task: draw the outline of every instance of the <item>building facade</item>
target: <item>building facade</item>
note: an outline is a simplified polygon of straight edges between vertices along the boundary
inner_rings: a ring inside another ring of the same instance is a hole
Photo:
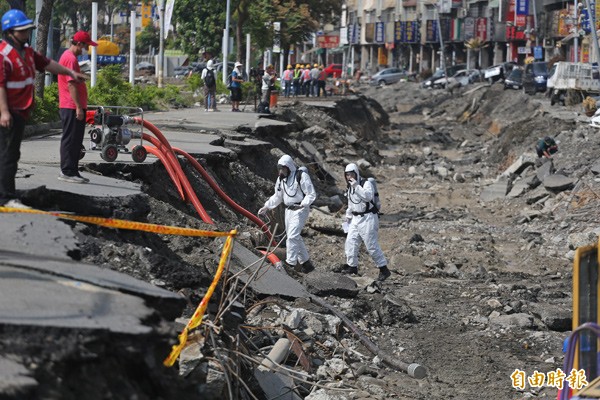
[[[484,68],[507,61],[514,61],[522,64],[528,57],[543,60],[562,58],[569,61],[581,61],[588,62],[596,59],[591,32],[590,17],[585,4],[551,0],[346,0],[339,31],[344,37],[339,40],[344,49],[343,59],[353,70],[359,69],[371,75],[383,67],[403,67],[409,71],[418,73],[424,70],[435,70],[441,66],[442,44],[446,65],[465,63],[471,68]],[[589,6],[594,10],[591,14],[595,17],[595,2]],[[341,55],[336,55],[337,62],[342,62]]]

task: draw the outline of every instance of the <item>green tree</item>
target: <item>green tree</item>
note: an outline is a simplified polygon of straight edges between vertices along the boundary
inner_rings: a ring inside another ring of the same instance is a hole
[[[177,35],[175,41],[176,46],[181,49],[187,54],[191,56],[195,56],[202,52],[208,52],[213,56],[218,55],[221,51],[222,32],[225,26],[226,1],[198,0],[176,0],[174,7],[172,21],[176,26]]]
[[[281,22],[280,39],[280,44],[285,53],[290,50],[290,45],[303,42],[309,39],[311,34],[327,23],[334,23],[341,12],[342,0],[252,0],[248,7],[249,19],[244,27],[238,26],[238,29],[243,29],[251,34],[254,42],[261,48],[271,47],[274,39],[273,22]]]
[[[158,29],[152,24],[148,24],[141,32],[136,39],[136,52],[139,54],[145,53],[149,53],[151,47],[158,50],[159,44],[159,37],[160,33]]]

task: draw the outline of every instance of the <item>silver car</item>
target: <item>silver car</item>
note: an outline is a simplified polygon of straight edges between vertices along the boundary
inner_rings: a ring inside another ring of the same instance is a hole
[[[405,70],[398,68],[387,68],[378,72],[372,76],[370,81],[370,85],[375,86],[382,86],[395,83],[403,79],[407,78],[408,74]]]

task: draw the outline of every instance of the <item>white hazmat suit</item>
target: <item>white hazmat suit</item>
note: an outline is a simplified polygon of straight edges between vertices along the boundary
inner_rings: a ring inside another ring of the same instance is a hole
[[[286,166],[290,173],[286,176],[280,175],[275,184],[275,193],[266,201],[264,205],[259,211],[259,215],[265,214],[267,210],[273,209],[283,202],[286,207],[285,212],[285,222],[287,239],[286,242],[286,263],[294,267],[298,263],[303,264],[309,261],[309,255],[301,235],[302,228],[303,228],[309,215],[310,206],[316,198],[316,193],[309,174],[303,171],[298,169],[292,159],[289,155],[283,155],[278,162],[278,166]]]
[[[387,261],[378,242],[379,217],[376,209],[372,213],[374,207],[371,202],[374,197],[374,189],[372,184],[368,180],[364,180],[361,187],[361,180],[359,170],[356,164],[352,163],[347,165],[345,172],[354,172],[356,175],[356,180],[351,180],[347,191],[348,205],[345,216],[349,225],[345,245],[345,253],[347,261],[347,265],[352,268],[358,268],[358,254],[360,249],[361,239],[365,244],[366,248],[378,268],[387,267]]]

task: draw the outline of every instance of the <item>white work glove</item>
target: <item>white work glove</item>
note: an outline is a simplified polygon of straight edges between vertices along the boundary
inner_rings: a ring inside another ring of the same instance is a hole
[[[259,209],[258,214],[260,216],[262,215],[263,216],[267,214],[268,209],[269,208],[263,207]]]
[[[346,218],[342,224],[342,229],[344,233],[348,233],[351,220],[351,218]]]
[[[358,183],[356,179],[350,179],[349,182],[350,186],[354,188]]]

